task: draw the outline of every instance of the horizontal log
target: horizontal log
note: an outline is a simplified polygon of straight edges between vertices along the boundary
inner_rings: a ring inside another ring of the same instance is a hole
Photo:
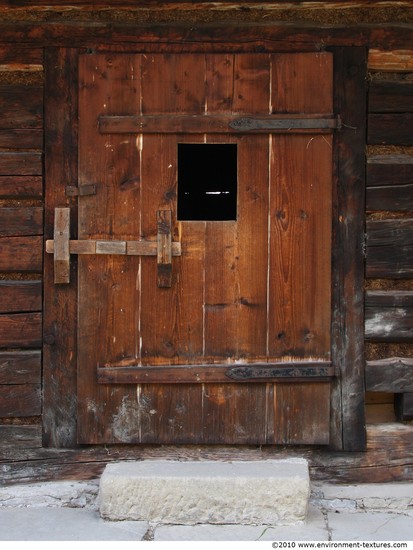
[[[174,134],[181,133],[189,134],[196,133],[275,133],[279,132],[298,133],[321,130],[330,130],[340,127],[340,121],[335,118],[318,115],[276,115],[243,117],[239,115],[188,115],[172,114],[170,115],[119,116],[100,116],[99,121],[99,129],[102,134],[111,133],[170,133]]]
[[[41,350],[31,350],[29,351],[0,352],[0,384],[41,384]]]
[[[395,396],[395,410],[396,416],[399,421],[404,421],[413,420],[413,393],[405,393],[403,394],[399,394]]]
[[[43,235],[43,207],[0,207],[0,236],[18,236]]]
[[[3,0],[3,5],[8,8],[12,8],[16,9],[24,7],[43,8],[70,8],[75,7],[86,10],[91,9],[104,8],[108,8],[108,2],[104,0],[95,0],[92,2],[84,0],[18,0],[18,4],[13,0]],[[377,0],[350,1],[340,0],[321,1],[317,0],[307,0],[301,7],[302,2],[293,0],[292,2],[288,2],[290,8],[292,4],[298,10],[303,8],[307,10],[313,6],[318,10],[321,8],[328,9],[336,9],[341,10],[351,8],[374,8],[383,3]],[[139,7],[146,8],[162,7],[165,10],[177,10],[179,7],[193,10],[205,9],[205,3],[208,9],[211,9],[211,0],[167,0],[139,0]],[[264,4],[273,9],[286,9],[286,0],[277,1],[259,0],[248,0],[248,4],[258,4],[261,11]],[[111,0],[110,6],[118,8],[136,8],[137,4],[136,0]],[[220,0],[219,4],[221,4],[229,9],[233,9],[243,4],[242,0]],[[398,7],[410,7],[409,0],[399,0],[390,2]]]
[[[39,152],[0,152],[0,176],[27,175],[42,175],[43,171],[42,162],[42,154]]]
[[[366,276],[369,278],[407,278],[413,276],[413,219],[394,219],[390,220],[371,220],[366,223],[367,238],[366,257]]]
[[[42,176],[0,176],[0,198],[5,199],[3,198],[21,199],[28,198],[41,199],[43,196],[43,180]]]
[[[16,65],[24,65],[28,67],[33,66],[42,67],[43,61],[43,51],[41,48],[21,47],[17,44],[10,46],[0,45],[0,65],[8,65],[12,67]]]
[[[30,45],[35,48],[42,47],[89,47],[95,49],[107,49],[107,44],[129,47],[133,45],[150,45],[153,51],[164,52],[166,42],[170,51],[182,51],[186,49],[201,51],[211,51],[215,46],[233,52],[247,51],[254,47],[265,48],[265,51],[318,51],[321,43],[325,46],[356,46],[369,45],[376,49],[385,47],[391,50],[404,48],[413,50],[413,38],[410,26],[397,23],[373,26],[369,24],[353,26],[347,25],[324,25],[293,24],[289,22],[273,23],[226,22],[210,24],[176,23],[159,23],[137,24],[93,21],[87,22],[15,22],[0,23],[0,35],[4,44]]]
[[[367,238],[367,247],[397,246],[412,245],[413,243],[413,218],[408,218],[404,219],[369,220],[366,224]]]
[[[278,363],[274,364],[264,363],[260,364],[234,365],[227,364],[221,365],[210,364],[204,365],[140,366],[112,366],[98,367],[97,372],[98,382],[102,384],[122,384],[155,383],[167,384],[174,383],[215,383],[248,382],[258,381],[263,382],[277,381],[282,382],[325,381],[335,374],[330,362],[321,361],[299,362]]]
[[[404,113],[402,114],[370,114],[368,117],[368,135],[367,140],[369,145],[391,145],[408,146],[413,145],[413,134],[412,130],[413,124],[413,113]]]
[[[370,83],[369,92],[368,109],[370,113],[404,113],[413,112],[413,82],[405,81],[380,81],[374,80]]]
[[[365,336],[366,340],[381,342],[408,342],[413,341],[413,292],[404,292],[370,291],[366,293],[365,306]]]
[[[369,158],[367,164],[366,210],[370,211],[378,210],[395,211],[408,211],[413,210],[413,157],[406,155],[401,155],[397,156],[374,156]]]
[[[43,238],[39,236],[27,237],[0,237],[0,271],[5,272],[28,272],[41,273],[43,265]]]
[[[0,348],[20,348],[24,349],[31,348],[39,348],[42,344],[42,317],[41,313],[21,313],[17,314],[4,314],[0,315]]]
[[[368,59],[368,66],[370,70],[400,72],[413,71],[413,50],[396,50],[390,51],[386,50],[370,49]]]
[[[43,124],[43,88],[38,86],[4,85],[0,85],[0,129],[37,128],[42,128]]]
[[[366,381],[366,391],[375,392],[398,393],[413,392],[413,358],[406,358],[393,357],[380,360],[367,361],[365,373]]]
[[[0,385],[0,417],[23,417],[41,415],[41,389],[40,385],[34,384],[24,384],[20,385]]]
[[[0,280],[0,313],[32,312],[41,311],[42,309],[42,281],[14,281]]]
[[[41,426],[0,426],[0,467],[3,466],[0,485],[7,485],[45,481],[77,480],[98,479],[103,471],[107,463],[124,460],[148,460],[152,459],[175,460],[198,460],[203,459],[227,461],[236,460],[255,460],[259,461],[284,458],[306,458],[309,462],[310,475],[312,480],[342,483],[376,483],[413,481],[413,470],[411,457],[413,453],[413,426],[394,422],[385,424],[367,425],[367,452],[343,453],[315,448],[283,448],[271,446],[255,448],[243,446],[160,446],[141,446],[127,445],[110,447],[110,453],[105,446],[67,449],[46,448],[41,446]]]
[[[12,149],[42,149],[43,145],[43,133],[42,129],[8,129],[0,131],[0,147]]]

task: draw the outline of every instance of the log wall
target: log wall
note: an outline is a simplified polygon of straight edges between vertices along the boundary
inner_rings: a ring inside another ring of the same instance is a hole
[[[366,389],[371,392],[381,392],[384,403],[389,403],[389,397],[394,394],[395,413],[399,420],[413,419],[412,391],[413,371],[413,248],[413,137],[412,127],[413,107],[413,51],[371,51],[369,60],[370,74],[368,101],[368,151],[366,172],[366,274],[365,313],[365,334],[367,342]]]
[[[41,372],[42,316],[43,221],[43,78],[42,74],[43,53],[41,49],[27,49],[0,47],[0,415],[2,421],[24,417],[38,417],[41,413]]]

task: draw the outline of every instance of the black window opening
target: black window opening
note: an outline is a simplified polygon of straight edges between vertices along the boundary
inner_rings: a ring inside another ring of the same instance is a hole
[[[201,144],[178,144],[178,220],[185,221],[235,221],[237,217],[237,144]]]

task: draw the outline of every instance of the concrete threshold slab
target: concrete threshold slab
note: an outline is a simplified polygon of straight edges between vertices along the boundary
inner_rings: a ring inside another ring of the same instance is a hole
[[[309,502],[310,486],[308,463],[305,459],[288,459],[282,460],[225,462],[205,461],[191,461],[185,462],[160,460],[113,463],[107,465],[101,478],[99,491],[100,513],[103,518],[113,520],[137,520],[160,524],[173,524],[190,525],[199,524],[289,525],[305,521]]]

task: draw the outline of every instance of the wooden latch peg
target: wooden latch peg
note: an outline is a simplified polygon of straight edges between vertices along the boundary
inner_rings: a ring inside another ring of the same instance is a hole
[[[114,240],[70,240],[70,208],[55,208],[54,239],[46,241],[46,252],[54,255],[54,284],[66,284],[70,282],[70,254],[95,255],[157,256],[157,278],[158,286],[162,288],[170,288],[172,284],[172,256],[181,256],[181,242],[172,242],[172,214],[170,210],[163,210],[157,211],[157,239],[132,241]]]
[[[69,208],[55,208],[54,235],[54,284],[66,284],[70,282],[70,210]]]
[[[172,285],[172,215],[171,210],[159,210],[157,213],[157,271],[158,287],[163,288],[170,288]]]

